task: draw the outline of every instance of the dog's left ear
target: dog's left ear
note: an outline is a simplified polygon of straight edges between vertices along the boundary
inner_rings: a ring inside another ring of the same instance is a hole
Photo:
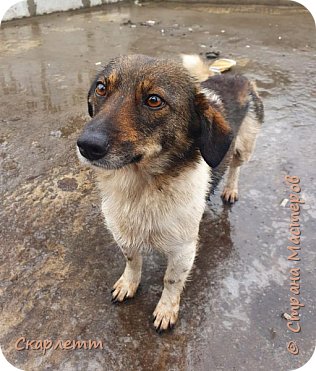
[[[199,133],[198,144],[202,156],[209,166],[213,168],[217,167],[220,163],[229,149],[231,143],[233,138],[232,132],[230,127],[221,113],[216,108],[203,92],[197,92],[195,96],[195,106],[198,117],[200,128]]]

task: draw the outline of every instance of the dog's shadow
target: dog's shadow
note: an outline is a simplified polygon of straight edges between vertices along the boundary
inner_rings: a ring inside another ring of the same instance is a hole
[[[186,287],[184,298],[187,305],[190,300],[192,304],[199,304],[205,302],[206,298],[212,299],[220,287],[222,279],[226,276],[229,263],[233,254],[233,243],[231,237],[231,227],[229,217],[231,206],[227,205],[214,205],[209,202],[201,222],[199,236],[199,248],[194,267],[192,271],[191,278]]]

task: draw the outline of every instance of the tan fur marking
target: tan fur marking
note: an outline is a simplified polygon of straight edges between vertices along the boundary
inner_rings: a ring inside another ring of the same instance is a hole
[[[259,96],[259,95],[257,91],[257,85],[255,81],[249,81],[250,86],[254,93],[255,93],[258,98]]]
[[[205,112],[206,118],[207,116],[210,120],[210,122],[213,118],[213,122],[216,126],[219,131],[225,135],[230,133],[231,131],[231,129],[229,125],[221,113],[215,109],[211,106],[209,106],[207,110]]]
[[[123,107],[117,115],[117,119],[119,130],[118,140],[121,141],[125,141],[136,142],[138,138],[138,133],[135,127],[134,126],[134,122],[130,114],[131,110],[131,106],[134,103],[129,100],[123,104]]]
[[[106,82],[105,77],[102,75],[98,77],[98,82],[101,82],[105,84]]]
[[[240,168],[243,163],[249,161],[255,146],[256,138],[260,128],[260,123],[256,119],[253,112],[249,111],[242,123],[237,135],[233,148],[233,156],[230,163],[229,168],[227,180],[221,196],[225,202],[233,203],[238,200],[238,183],[240,172]]]
[[[249,111],[242,123],[238,132],[235,143],[234,150],[234,154],[238,156],[239,161],[244,162],[249,160],[254,149],[257,135],[260,129],[260,124],[255,117],[255,114],[251,111]]]
[[[151,87],[152,83],[152,81],[148,79],[145,79],[141,82],[140,87],[142,90],[145,89],[149,89]]]
[[[238,103],[242,106],[245,105],[249,98],[249,82],[247,81],[243,86],[239,88],[237,98]]]
[[[109,90],[113,90],[114,87],[117,81],[117,75],[115,71],[111,73],[108,78],[108,88]]]

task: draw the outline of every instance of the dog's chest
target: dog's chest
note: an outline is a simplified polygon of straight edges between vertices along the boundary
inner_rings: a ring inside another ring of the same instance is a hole
[[[108,229],[111,231],[118,244],[125,247],[144,248],[155,247],[159,249],[164,249],[169,245],[173,245],[188,241],[198,233],[199,224],[205,205],[205,195],[208,189],[209,175],[209,168],[205,162],[201,161],[195,168],[186,170],[178,177],[163,179],[158,182],[153,178],[145,178],[131,170],[117,171],[110,175],[99,173],[98,179],[102,197],[102,209]]]

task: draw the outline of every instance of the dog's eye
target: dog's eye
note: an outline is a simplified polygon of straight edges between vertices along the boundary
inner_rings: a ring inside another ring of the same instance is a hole
[[[153,109],[157,109],[163,107],[165,103],[162,98],[161,98],[157,95],[151,95],[145,100],[145,104],[149,107]]]
[[[96,86],[95,93],[99,96],[105,96],[106,94],[106,87],[104,83],[100,82],[98,82]]]

